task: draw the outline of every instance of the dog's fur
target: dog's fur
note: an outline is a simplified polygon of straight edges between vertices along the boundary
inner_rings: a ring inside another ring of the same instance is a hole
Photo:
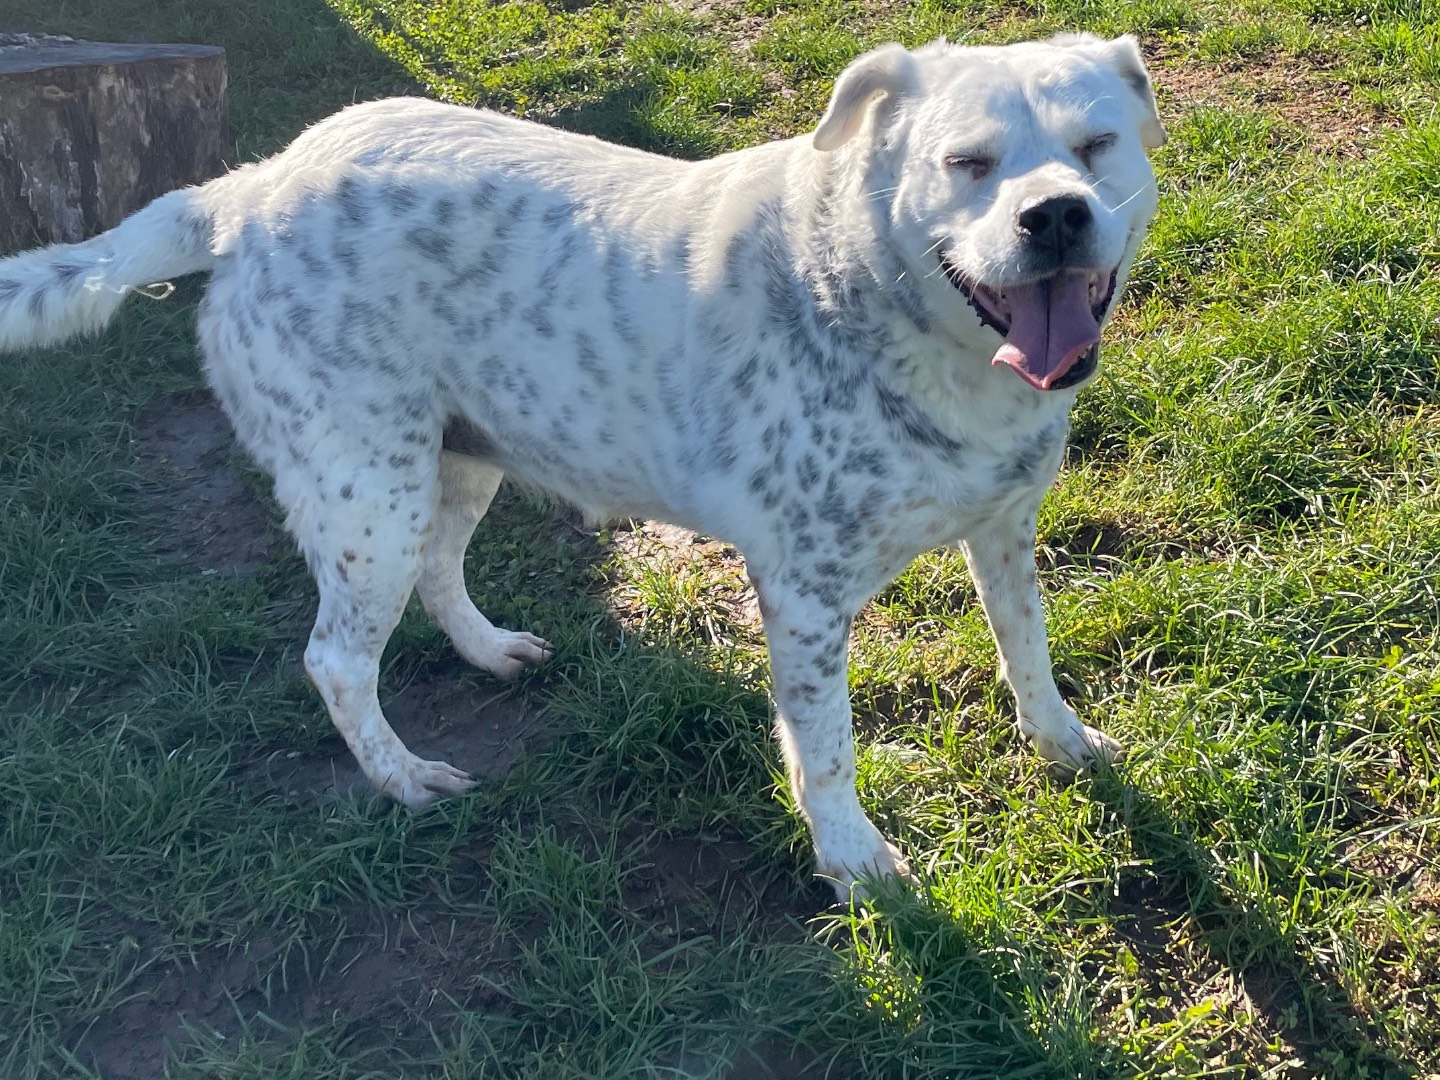
[[[797,803],[811,826],[820,871],[846,888],[864,873],[904,872],[903,859],[868,820],[858,801],[845,667],[852,616],[923,549],[962,542],[1017,702],[1020,727],[1047,757],[1079,766],[1118,749],[1063,702],[1052,676],[1033,562],[1037,506],[1059,467],[1077,384],[1094,369],[1094,350],[1021,364],[1001,341],[1007,309],[1027,290],[1048,299],[1063,273],[1088,273],[1091,300],[1124,278],[1157,199],[1145,151],[1164,139],[1135,41],[1075,36],[1000,48],[886,46],[860,57],[842,74],[814,135],[686,164],[482,111],[404,99],[355,106],[310,129],[277,157],[159,199],[100,238],[0,260],[0,349],[100,328],[134,287],[197,270],[212,273],[198,321],[209,379],[246,448],[268,469],[321,593],[304,664],[361,767],[378,788],[414,807],[470,787],[466,773],[410,754],[384,719],[376,696],[380,654],[413,588],[464,657],[502,677],[549,655],[541,638],[492,626],[470,601],[462,577],[463,553],[504,472],[555,493],[599,520],[621,515],[663,519],[732,541],[745,555],[769,641],[779,733]],[[1047,206],[1067,207],[1073,235],[1055,242]]]

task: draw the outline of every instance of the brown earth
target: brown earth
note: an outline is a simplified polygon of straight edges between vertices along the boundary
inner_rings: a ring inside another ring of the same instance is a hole
[[[1400,122],[1365,97],[1356,86],[1320,62],[1299,60],[1279,52],[1241,59],[1201,60],[1185,56],[1164,45],[1147,50],[1147,60],[1155,82],[1162,119],[1171,122],[1195,107],[1247,108],[1275,113],[1297,132],[1311,151],[1338,157],[1361,158],[1380,133],[1400,128]]]

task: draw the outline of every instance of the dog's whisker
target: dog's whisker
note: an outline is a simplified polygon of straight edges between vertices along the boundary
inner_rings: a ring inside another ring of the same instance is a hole
[[[1155,186],[1155,182],[1151,180],[1139,188],[1130,196],[1125,199],[1112,208],[1108,208],[1112,214],[1119,210]]]

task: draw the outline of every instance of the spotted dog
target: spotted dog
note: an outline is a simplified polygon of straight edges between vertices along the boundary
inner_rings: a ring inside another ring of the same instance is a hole
[[[467,790],[474,781],[456,767],[412,755],[388,724],[376,696],[380,655],[413,590],[467,660],[501,677],[551,655],[541,637],[492,625],[466,595],[462,556],[504,473],[556,494],[598,521],[623,515],[664,520],[731,541],[745,556],[769,643],[778,731],[797,803],[811,828],[819,869],[844,891],[862,875],[904,872],[903,858],[869,821],[857,798],[846,670],[850,623],[861,606],[924,549],[962,544],[1018,706],[1019,727],[1045,757],[1080,767],[1119,748],[1066,705],[1053,679],[1032,555],[1038,504],[1059,468],[1075,394],[1096,371],[1099,338],[1157,202],[1147,151],[1164,141],[1151,87],[1134,40],[1074,35],[1005,47],[881,46],[846,67],[814,133],[692,164],[485,112],[404,98],[354,106],[309,129],[277,157],[160,198],[99,238],[0,260],[0,347],[14,348],[99,328],[135,287],[195,271],[211,273],[198,321],[208,379],[247,449],[266,469],[319,587],[319,610],[303,661],[336,726],[373,784],[411,807]]]

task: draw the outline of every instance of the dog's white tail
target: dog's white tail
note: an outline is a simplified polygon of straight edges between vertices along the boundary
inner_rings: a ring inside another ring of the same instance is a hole
[[[76,334],[97,332],[109,321],[132,289],[212,267],[214,260],[211,250],[212,221],[195,197],[199,189],[191,188],[162,195],[106,233],[80,243],[55,245],[0,260],[0,350],[55,343]]]

